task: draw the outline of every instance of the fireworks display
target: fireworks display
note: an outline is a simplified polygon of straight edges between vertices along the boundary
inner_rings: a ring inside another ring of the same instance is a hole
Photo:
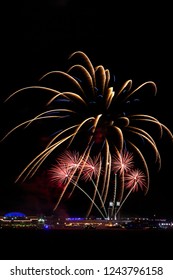
[[[6,102],[10,100],[19,94],[23,94],[31,91],[35,93],[42,92],[48,99],[46,106],[46,110],[37,114],[31,119],[25,120],[13,128],[4,136],[3,141],[18,129],[23,127],[26,128],[36,123],[45,125],[45,132],[49,121],[49,136],[50,140],[46,145],[41,152],[36,155],[21,172],[16,179],[16,182],[20,181],[24,181],[34,176],[44,162],[52,155],[54,161],[49,169],[50,180],[57,184],[61,191],[60,195],[57,200],[54,210],[58,207],[67,191],[69,199],[73,194],[76,189],[81,190],[81,195],[85,195],[88,199],[89,203],[86,207],[86,216],[89,217],[94,205],[105,218],[106,212],[106,208],[111,198],[115,193],[111,178],[118,178],[118,184],[116,181],[116,197],[114,197],[114,202],[118,202],[122,205],[131,192],[141,190],[147,195],[150,183],[150,177],[148,165],[145,155],[145,145],[149,148],[159,168],[161,167],[161,157],[154,136],[150,133],[151,126],[157,129],[161,137],[165,131],[169,138],[173,138],[171,131],[155,117],[145,114],[133,112],[133,105],[131,109],[132,100],[144,93],[147,88],[155,95],[157,92],[156,84],[152,81],[145,82],[133,89],[132,80],[126,80],[120,88],[111,79],[110,71],[101,65],[94,67],[87,55],[83,52],[77,51],[70,55],[68,62],[70,66],[66,72],[60,71],[52,71],[47,73],[40,78],[38,85],[21,88],[10,95],[6,100]],[[134,166],[137,161],[140,168]],[[129,189],[130,191],[125,197],[125,192]]]

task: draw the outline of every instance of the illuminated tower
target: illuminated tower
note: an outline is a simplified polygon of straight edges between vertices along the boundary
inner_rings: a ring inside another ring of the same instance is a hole
[[[108,220],[113,220],[114,212],[114,204],[111,200],[109,203],[108,210]]]
[[[117,201],[114,208],[114,218],[116,221],[118,217],[119,219],[119,210],[118,210],[120,206],[120,202],[118,201]]]

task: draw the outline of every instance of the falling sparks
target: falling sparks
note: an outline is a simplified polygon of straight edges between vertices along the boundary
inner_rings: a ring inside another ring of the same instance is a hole
[[[133,170],[132,170],[128,173],[125,175],[125,185],[126,189],[130,189],[129,188],[134,192],[137,192],[139,189],[139,187],[142,191],[145,187],[146,189],[146,177],[144,173],[140,170],[139,169],[135,169]]]

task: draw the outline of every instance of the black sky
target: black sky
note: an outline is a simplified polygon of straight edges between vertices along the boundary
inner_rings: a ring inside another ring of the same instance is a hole
[[[151,1],[140,1],[137,5],[135,1],[115,1],[109,0],[105,1],[89,0],[67,0],[37,1],[31,0],[29,1],[5,1],[1,5],[1,21],[0,25],[1,47],[1,80],[0,87],[1,117],[1,130],[3,134],[15,118],[19,108],[4,108],[3,100],[14,91],[24,86],[29,86],[36,83],[41,76],[49,71],[65,69],[68,56],[74,51],[79,50],[84,51],[95,65],[101,64],[115,75],[117,80],[124,82],[128,79],[132,79],[135,86],[152,79],[157,85],[159,91],[154,99],[149,97],[145,105],[150,112],[173,131],[172,88],[172,46],[171,31],[172,23],[169,5],[156,2],[151,5]],[[40,191],[36,195],[32,189],[27,197],[27,187],[24,192],[19,186],[13,186],[14,175],[21,163],[16,148],[15,143],[19,141],[18,148],[20,145],[22,158],[26,147],[22,147],[22,141],[14,137],[13,144],[1,144],[1,172],[0,211],[22,210],[31,211],[44,211],[49,203],[49,199],[47,193],[40,198]],[[126,207],[132,209],[132,204],[134,205],[132,213],[140,214],[145,213],[151,215],[156,214],[169,217],[173,215],[172,198],[172,160],[173,152],[171,142],[164,137],[159,146],[162,159],[162,170],[156,175],[154,169],[151,181],[151,190],[145,198],[140,198],[129,201]],[[31,136],[30,143],[34,145],[34,141]]]

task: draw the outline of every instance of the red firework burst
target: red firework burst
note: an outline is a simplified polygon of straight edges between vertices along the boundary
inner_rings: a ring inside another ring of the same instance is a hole
[[[66,150],[65,152],[61,154],[58,158],[58,162],[60,166],[65,166],[61,168],[65,169],[64,168],[68,170],[69,173],[69,170],[73,170],[76,169],[77,170],[79,166],[80,162],[80,157],[78,152],[74,151],[72,151]]]
[[[94,157],[93,160],[90,156],[87,160],[88,161],[82,161],[81,166],[82,170],[82,174],[81,179],[85,180],[86,181],[93,179],[91,178],[96,178],[99,173],[100,165],[99,160],[98,162],[98,157]]]
[[[133,166],[134,165],[133,158],[133,154],[129,152],[126,149],[122,154],[118,153],[118,154],[113,156],[112,159],[112,171],[115,173],[120,172],[121,175],[124,171],[126,172],[130,171],[130,170]]]
[[[130,191],[134,192],[139,190],[140,187],[141,189],[142,190],[147,187],[146,184],[146,177],[144,173],[140,170],[138,169],[134,169],[136,170],[131,170],[125,177],[125,187],[128,189],[130,189]]]
[[[67,166],[63,165],[65,166],[60,166],[59,162],[57,160],[57,163],[53,165],[52,166],[49,170],[49,174],[50,178],[51,181],[56,183],[58,186],[63,187],[67,182],[72,173],[72,169],[67,168]]]

